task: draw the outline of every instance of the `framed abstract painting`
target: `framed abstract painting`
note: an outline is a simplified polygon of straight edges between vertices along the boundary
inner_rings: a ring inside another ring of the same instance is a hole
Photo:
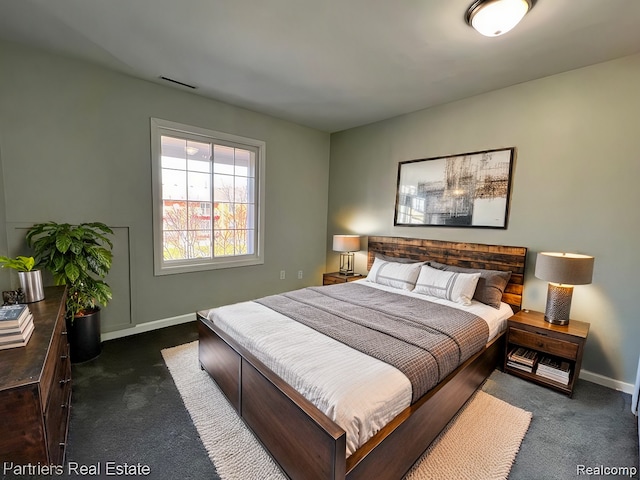
[[[394,225],[399,226],[439,226],[490,228],[507,229],[511,183],[515,152],[515,147],[506,148],[399,162]]]

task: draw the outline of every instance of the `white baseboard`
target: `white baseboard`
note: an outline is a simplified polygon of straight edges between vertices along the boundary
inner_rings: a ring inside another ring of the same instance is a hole
[[[196,314],[194,313],[183,315],[140,324],[133,327],[101,334],[101,341],[105,341],[120,338],[145,332],[179,324],[191,322],[196,320]]]
[[[620,381],[598,374],[585,370],[581,370],[580,373],[579,378],[585,380],[613,389],[624,392],[625,393],[632,394],[634,390],[634,385]]]

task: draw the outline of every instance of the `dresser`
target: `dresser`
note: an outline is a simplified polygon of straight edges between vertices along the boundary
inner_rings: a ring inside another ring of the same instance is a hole
[[[65,316],[66,286],[45,288],[45,299],[28,305],[32,313],[35,327],[27,346],[0,351],[0,448],[0,462],[12,462],[16,464],[30,464],[59,465],[64,463],[71,397],[71,368]]]

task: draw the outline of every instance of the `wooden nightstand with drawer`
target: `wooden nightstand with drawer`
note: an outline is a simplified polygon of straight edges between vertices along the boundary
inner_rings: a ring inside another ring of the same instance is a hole
[[[349,282],[362,279],[365,277],[360,274],[348,275],[344,275],[337,272],[333,272],[331,273],[323,273],[323,285],[329,285]]]
[[[504,371],[556,390],[571,396],[580,371],[585,343],[589,332],[589,323],[571,320],[568,325],[561,326],[551,324],[545,321],[543,313],[526,310],[522,310],[508,320],[504,366]]]

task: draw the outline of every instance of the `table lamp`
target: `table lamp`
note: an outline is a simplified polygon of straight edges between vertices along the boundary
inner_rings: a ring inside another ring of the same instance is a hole
[[[546,252],[540,252],[537,256],[535,270],[536,277],[549,282],[546,302],[545,319],[549,323],[557,325],[568,325],[569,319],[573,289],[574,285],[590,284],[592,280],[594,257],[586,255],[566,253]]]
[[[360,235],[333,235],[333,251],[340,252],[340,268],[339,273],[343,275],[354,275],[354,252],[360,250]]]

